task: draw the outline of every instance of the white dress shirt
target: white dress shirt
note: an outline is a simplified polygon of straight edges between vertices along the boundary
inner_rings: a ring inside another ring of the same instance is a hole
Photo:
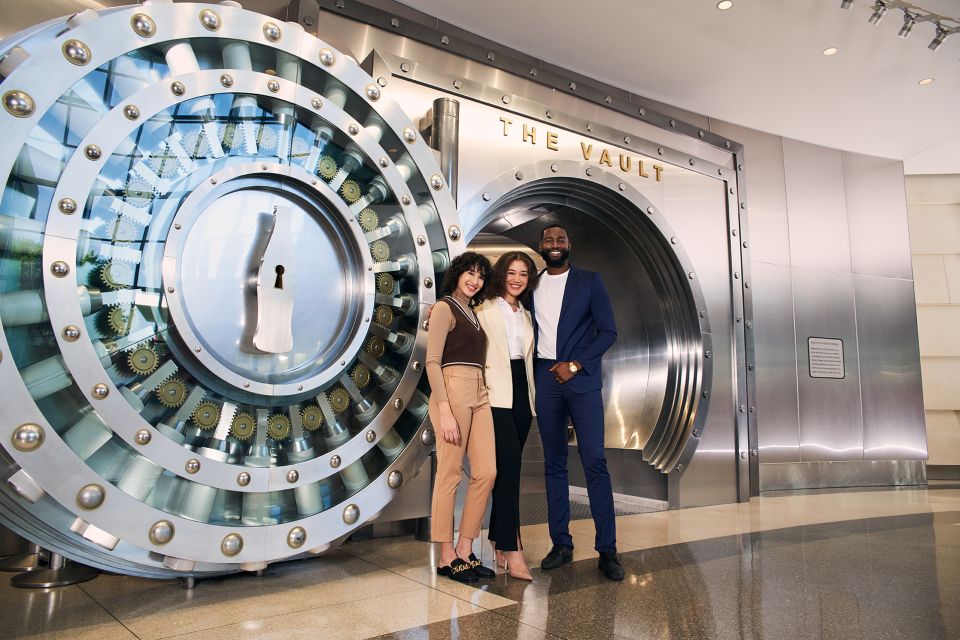
[[[551,275],[545,271],[541,274],[537,288],[534,293],[534,306],[538,330],[537,341],[537,357],[545,359],[557,359],[557,335],[559,319],[567,280],[569,273],[569,269],[560,275]]]
[[[522,310],[518,302],[518,307],[515,309],[505,300],[501,297],[497,297],[497,303],[502,313],[504,326],[506,335],[506,342],[511,360],[519,360],[524,358],[523,338],[524,330],[524,319]]]

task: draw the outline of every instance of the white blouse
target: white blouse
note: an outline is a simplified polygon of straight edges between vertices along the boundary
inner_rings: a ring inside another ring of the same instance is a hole
[[[524,359],[523,341],[524,335],[524,319],[522,311],[522,306],[518,305],[516,310],[506,301],[501,297],[497,297],[497,303],[502,313],[506,336],[506,340],[511,360]]]

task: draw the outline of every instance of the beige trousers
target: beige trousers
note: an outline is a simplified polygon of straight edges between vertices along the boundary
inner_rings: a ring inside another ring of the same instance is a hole
[[[461,520],[460,532],[462,536],[473,539],[479,537],[484,513],[496,476],[495,442],[492,415],[482,369],[470,366],[452,365],[442,369],[448,401],[460,430],[461,438],[459,446],[444,441],[439,431],[438,403],[431,397],[429,407],[430,417],[436,433],[437,470],[432,499],[432,540],[436,542],[452,542],[456,494],[463,471],[464,454],[469,461],[471,474]]]

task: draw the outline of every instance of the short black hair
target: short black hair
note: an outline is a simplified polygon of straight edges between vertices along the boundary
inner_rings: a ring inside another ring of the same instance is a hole
[[[456,289],[461,275],[474,268],[480,271],[484,280],[484,284],[471,299],[470,306],[475,306],[481,303],[486,297],[486,291],[491,279],[492,269],[489,258],[475,252],[466,252],[454,258],[447,271],[440,292],[440,297],[451,295]]]
[[[553,223],[546,226],[541,230],[541,234],[540,241],[542,242],[544,235],[546,230],[554,228],[558,228],[564,231],[568,238],[568,240],[570,235],[568,229],[564,226],[558,223]]]

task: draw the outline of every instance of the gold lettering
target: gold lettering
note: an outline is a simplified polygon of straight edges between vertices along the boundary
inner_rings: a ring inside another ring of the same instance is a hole
[[[620,154],[619,157],[619,162],[621,171],[628,172],[631,170],[632,162],[632,157],[628,155]]]
[[[664,169],[664,167],[660,165],[653,165],[656,175],[656,181],[658,182],[662,180],[661,176]]]
[[[547,132],[546,144],[547,148],[551,150],[558,150],[558,134],[555,132],[551,132]]]
[[[599,160],[599,164],[605,164],[608,166],[612,167],[612,162],[608,150],[604,149]]]
[[[648,174],[644,172],[644,162],[642,159],[638,159],[639,169],[639,176],[641,177],[648,178],[649,176]]]
[[[503,135],[504,137],[508,136],[508,125],[512,124],[512,120],[506,118],[502,116],[498,119],[503,123]]]
[[[529,138],[532,144],[536,144],[536,127],[530,127],[529,128],[527,124],[523,124],[523,142],[526,142]]]

